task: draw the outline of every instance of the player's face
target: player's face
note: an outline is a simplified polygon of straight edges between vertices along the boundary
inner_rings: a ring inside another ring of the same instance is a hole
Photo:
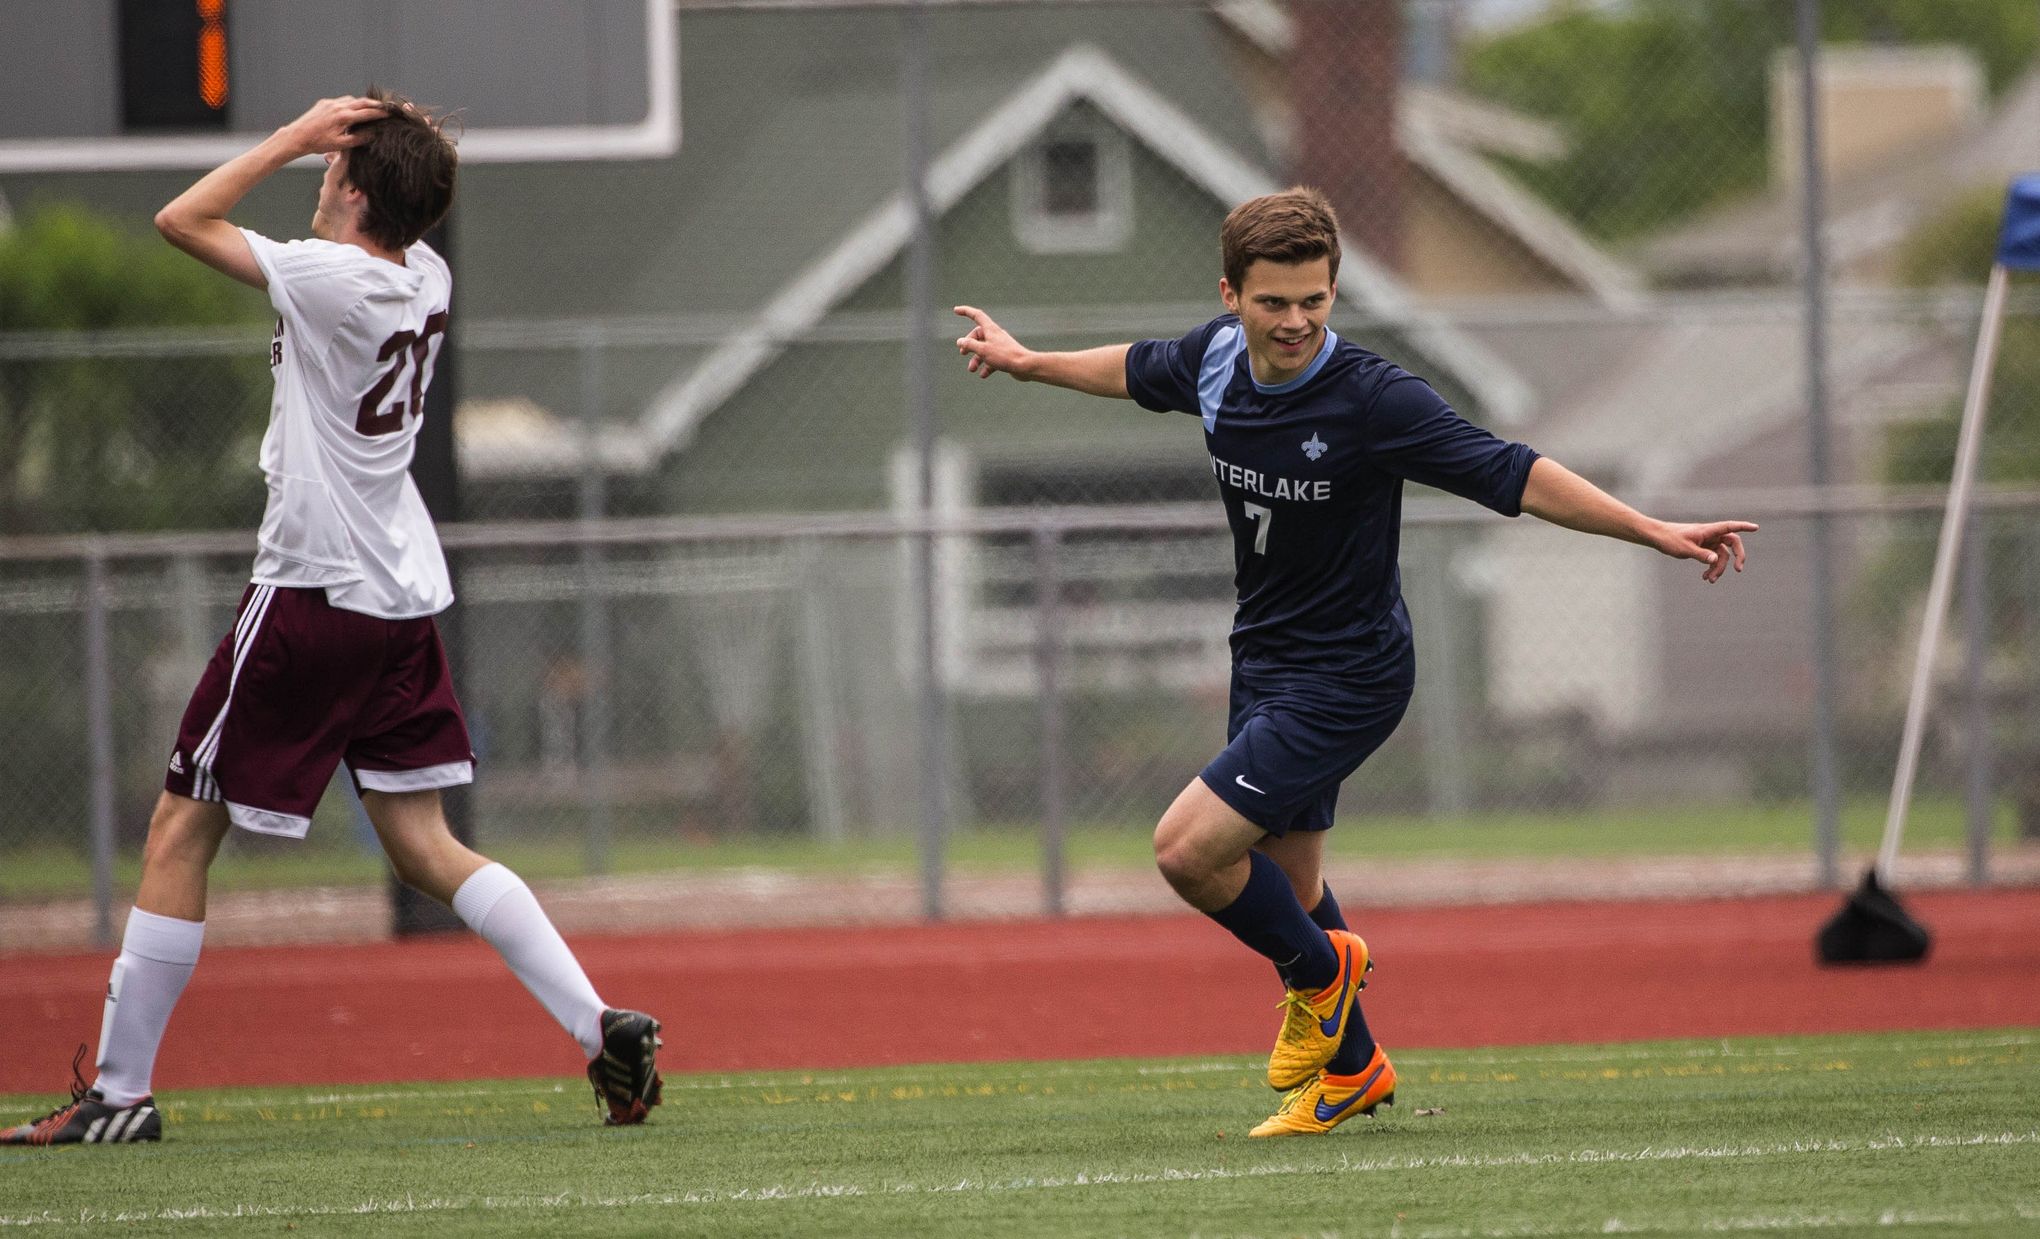
[[[1302,263],[1288,264],[1262,259],[1250,263],[1237,290],[1221,278],[1221,294],[1227,309],[1240,316],[1255,377],[1270,386],[1294,377],[1308,367],[1323,345],[1325,325],[1337,292],[1328,256]]]
[[[346,176],[346,158],[344,152],[327,152],[324,157],[326,165],[311,227],[314,236],[326,240],[337,240],[345,208]]]

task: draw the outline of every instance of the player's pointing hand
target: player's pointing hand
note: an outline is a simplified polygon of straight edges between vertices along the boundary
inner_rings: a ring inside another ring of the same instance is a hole
[[[1723,521],[1706,523],[1674,524],[1665,526],[1657,549],[1673,557],[1693,559],[1708,565],[1701,578],[1708,583],[1716,582],[1732,565],[1737,572],[1743,571],[1746,555],[1741,533],[1757,531],[1758,524],[1744,521]]]
[[[973,321],[973,328],[957,340],[958,351],[967,358],[967,370],[984,379],[1001,370],[1023,378],[1021,366],[1030,352],[982,310],[969,306],[955,306],[952,312]]]

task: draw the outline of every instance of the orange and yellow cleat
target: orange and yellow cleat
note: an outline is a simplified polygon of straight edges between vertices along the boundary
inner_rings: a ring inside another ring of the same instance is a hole
[[[1312,996],[1297,990],[1287,990],[1280,1005],[1285,1017],[1269,1062],[1267,1078],[1272,1088],[1285,1091],[1302,1086],[1325,1067],[1338,1050],[1359,991],[1365,987],[1367,973],[1373,968],[1366,944],[1360,937],[1346,930],[1330,930],[1326,933],[1339,960],[1339,970],[1332,982]]]
[[[1396,1070],[1379,1046],[1362,1072],[1348,1076],[1323,1073],[1287,1094],[1275,1114],[1251,1130],[1251,1137],[1325,1134],[1355,1114],[1373,1116],[1379,1106],[1394,1104],[1397,1081]]]

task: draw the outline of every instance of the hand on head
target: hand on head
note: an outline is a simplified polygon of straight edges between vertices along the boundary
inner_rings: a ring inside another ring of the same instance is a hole
[[[280,131],[301,154],[319,154],[346,149],[366,142],[366,135],[356,127],[390,116],[390,105],[373,99],[354,96],[341,96],[320,100]]]

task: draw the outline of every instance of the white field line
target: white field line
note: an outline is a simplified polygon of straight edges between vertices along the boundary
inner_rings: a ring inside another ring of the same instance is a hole
[[[1129,1172],[1103,1171],[1070,1175],[927,1183],[882,1181],[875,1185],[807,1183],[608,1196],[570,1192],[511,1196],[373,1198],[351,1204],[274,1206],[249,1204],[134,1210],[92,1210],[0,1215],[0,1227],[260,1218],[290,1218],[446,1212],[602,1209],[917,1195],[971,1195],[1255,1179],[1271,1177],[1548,1166],[1665,1163],[1684,1161],[2040,1144],[2040,1130],[1952,1137],[1887,1136],[1865,1141],[1817,1140],[1762,1144],[1576,1151],[1569,1153],[1376,1158],[1339,1157],[1336,1162],[1313,1166],[1278,1164],[1239,1168],[1218,1167]],[[1819,1214],[1793,1221],[1789,1216],[1677,1221],[1677,1229],[1804,1229],[1850,1224],[1837,1215]],[[1515,1230],[1438,1232],[1442,1236],[1531,1236],[1579,1232],[1533,1228]],[[1632,1233],[1622,1219],[1611,1219],[1596,1233]],[[2014,1210],[2021,1218],[2040,1217],[2040,1204],[2020,1203]],[[1955,1221],[1994,1222],[2004,1215],[1951,1215]],[[1898,1213],[1864,1214],[1871,1221]],[[1639,1230],[1662,1228],[1639,1222]]]

